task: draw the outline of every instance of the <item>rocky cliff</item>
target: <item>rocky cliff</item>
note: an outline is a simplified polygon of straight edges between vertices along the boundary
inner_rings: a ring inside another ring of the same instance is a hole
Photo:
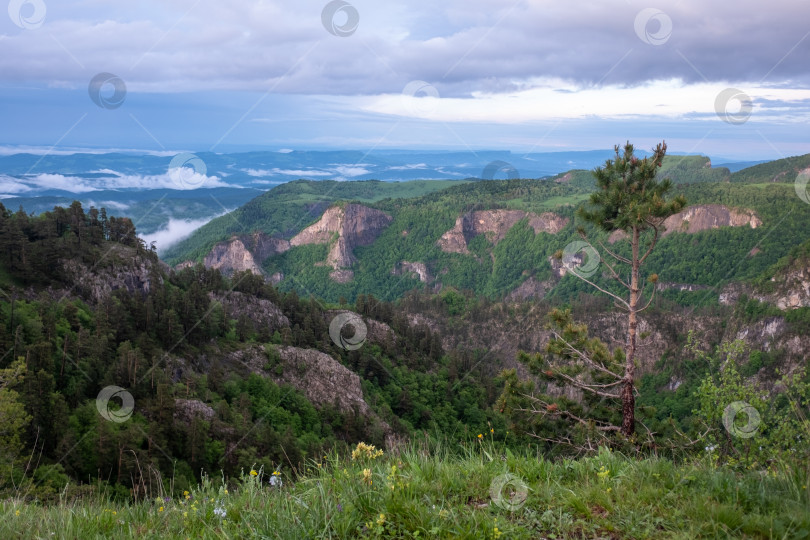
[[[154,261],[147,256],[138,253],[135,249],[118,244],[111,248],[106,257],[107,264],[97,264],[91,268],[74,259],[60,261],[65,274],[65,282],[74,284],[68,293],[76,294],[91,303],[97,303],[105,299],[115,290],[124,289],[130,294],[148,294],[152,289],[153,284],[159,284],[163,282],[163,273],[169,269],[164,263]]]
[[[290,243],[282,239],[270,237],[262,233],[256,233],[252,235],[239,237],[235,236],[229,240],[215,245],[211,252],[203,259],[206,267],[218,269],[225,274],[248,270],[259,275],[263,274],[260,265],[262,261],[273,254],[282,253],[290,248]]]
[[[469,253],[468,246],[468,241],[481,234],[485,234],[492,243],[496,244],[505,237],[509,230],[519,221],[526,218],[536,234],[542,231],[552,234],[556,234],[568,224],[569,219],[549,212],[538,215],[533,213],[517,210],[485,210],[472,212],[462,215],[457,219],[454,227],[442,235],[436,244],[444,251],[450,253]]]
[[[690,206],[685,210],[666,219],[663,224],[663,236],[676,232],[691,234],[706,230],[715,229],[722,227],[743,227],[747,226],[754,229],[763,224],[761,220],[752,210],[731,208],[723,205],[709,204],[711,205],[698,205]],[[613,231],[608,240],[611,244],[628,236],[624,231]]]
[[[270,301],[234,291],[227,293],[208,293],[211,300],[221,303],[228,319],[237,319],[243,315],[248,317],[254,326],[254,331],[258,331],[260,327],[264,327],[271,333],[284,327],[289,327],[290,323],[279,307]]]
[[[343,206],[335,206],[327,209],[317,222],[307,227],[291,239],[290,246],[297,246],[311,244],[331,244],[326,263],[336,270],[350,267],[356,260],[353,254],[354,247],[369,245],[377,238],[384,228],[388,226],[392,220],[391,216],[379,210],[356,204],[347,204]]]
[[[287,384],[304,394],[315,407],[334,406],[342,413],[359,415],[379,423],[386,436],[391,436],[393,432],[389,425],[379,418],[364,399],[360,377],[329,355],[317,350],[286,346],[274,346],[278,356],[275,360],[268,360],[268,354],[260,345],[229,354],[229,359],[247,368],[252,372],[272,379],[278,384]]]

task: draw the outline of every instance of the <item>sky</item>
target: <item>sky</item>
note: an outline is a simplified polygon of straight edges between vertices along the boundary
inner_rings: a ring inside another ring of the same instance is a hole
[[[810,153],[810,3],[802,0],[685,0],[655,3],[642,1],[448,0],[433,2],[410,0],[315,0],[257,1],[169,0],[136,2],[29,0],[10,0],[7,17],[0,12],[0,143],[6,153],[25,146],[59,150],[82,148],[126,148],[152,152],[308,149],[399,149],[544,151],[609,149],[628,140],[645,149],[665,139],[671,151],[746,161]]]

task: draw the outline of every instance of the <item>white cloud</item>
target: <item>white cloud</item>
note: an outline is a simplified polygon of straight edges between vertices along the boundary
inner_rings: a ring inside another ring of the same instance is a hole
[[[595,117],[617,119],[644,116],[675,118],[697,114],[716,121],[715,101],[720,92],[739,83],[711,83],[687,84],[680,80],[654,81],[641,86],[609,86],[597,88],[581,88],[562,81],[536,80],[532,88],[509,93],[474,93],[472,98],[439,98],[435,107],[430,108],[409,106],[400,94],[388,94],[372,97],[346,98],[357,107],[368,112],[442,122],[474,122],[504,124],[514,124],[563,119],[583,119]],[[741,88],[753,101],[754,107],[752,113],[759,121],[780,119],[783,115],[770,113],[770,109],[761,105],[766,99],[798,104],[810,102],[810,89],[773,88],[763,85],[749,85]]]
[[[197,229],[208,223],[218,215],[214,217],[196,220],[179,220],[171,218],[167,226],[153,233],[138,235],[145,241],[148,247],[154,240],[159,253],[191,235]]]

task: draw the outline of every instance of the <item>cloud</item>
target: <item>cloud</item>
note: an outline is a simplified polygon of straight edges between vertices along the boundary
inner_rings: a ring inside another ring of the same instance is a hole
[[[213,217],[196,220],[180,220],[171,218],[166,227],[153,233],[138,235],[149,245],[154,241],[159,253],[191,235],[197,229],[208,223],[218,215]]]
[[[97,155],[109,153],[121,153],[156,156],[161,157],[173,157],[182,151],[167,150],[161,151],[133,149],[113,148],[78,148],[62,147],[56,148],[52,146],[16,145],[0,145],[0,156],[8,156],[18,154],[27,154],[43,156],[54,155],[62,156],[80,154],[92,154]],[[104,169],[94,172],[115,172]]]
[[[274,168],[269,170],[261,169],[240,169],[244,172],[253,177],[263,177],[283,175],[286,176],[311,177],[321,177],[330,176],[332,173],[326,171],[314,170],[304,170],[286,169]]]
[[[41,31],[11,32],[0,43],[0,68],[5,82],[19,84],[44,83],[52,87],[86,88],[90,66],[99,66],[124,78],[130,92],[169,92],[229,89],[329,95],[361,95],[399,92],[411,81],[424,80],[435,86],[442,96],[464,96],[476,92],[502,93],[522,90],[532,77],[555,77],[582,85],[621,84],[634,85],[656,80],[680,79],[689,82],[732,80],[810,83],[806,62],[810,48],[806,34],[810,5],[792,0],[771,0],[765,10],[759,0],[740,0],[730,9],[727,0],[685,0],[662,8],[673,27],[665,42],[657,46],[644,42],[636,32],[636,19],[647,3],[578,2],[576,6],[532,0],[449,0],[437,6],[418,0],[404,0],[395,5],[354,0],[361,21],[356,34],[342,39],[326,33],[319,15],[325,1],[288,2],[236,0],[226,3],[202,0],[189,8],[185,3],[167,2],[159,8],[92,3],[92,8],[49,13]],[[655,21],[649,21],[645,31],[655,33]],[[41,38],[45,31],[52,39]]]
[[[102,178],[87,179],[82,177],[47,173],[32,175],[25,175],[20,178],[14,178],[7,176],[0,176],[0,193],[21,193],[40,190],[59,190],[77,194],[112,189],[157,189],[190,190],[200,188],[227,187],[239,187],[228,185],[215,176],[210,177],[197,173],[186,167],[180,167],[160,175],[129,175],[106,169],[102,171],[113,176]]]

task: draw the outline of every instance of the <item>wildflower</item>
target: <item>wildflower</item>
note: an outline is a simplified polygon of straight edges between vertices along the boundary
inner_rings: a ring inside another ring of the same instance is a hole
[[[479,440],[483,438],[483,435],[479,433],[477,437],[478,437]]]
[[[499,527],[494,527],[493,532],[493,538],[497,539],[498,538],[502,535],[502,532],[497,528]]]
[[[371,459],[375,459],[378,457],[382,456],[384,452],[381,450],[377,450],[374,445],[368,445],[364,442],[360,442],[352,452],[352,460],[363,459],[361,458]]]
[[[610,493],[612,490],[611,486],[610,488],[609,486],[606,491],[608,493]]]
[[[258,472],[254,470],[251,470],[250,473],[251,476],[257,476],[258,474]]]
[[[339,503],[338,502],[337,507],[338,512],[342,512],[343,508],[341,504]]]
[[[18,509],[15,513],[15,516],[19,516],[20,515],[20,511]]]
[[[602,480],[606,479],[609,475],[610,474],[610,470],[605,468],[604,466],[600,466],[599,472],[597,472],[597,476],[598,476],[600,480]]]
[[[160,506],[158,511],[161,512],[165,511],[164,510],[164,507],[162,506]]]
[[[227,517],[226,516],[226,510],[221,506],[217,506],[214,510],[214,514],[221,518]]]
[[[494,430],[492,427],[490,430],[491,435],[492,434],[494,434]]]
[[[187,497],[189,496],[189,490],[188,492],[187,490],[183,492],[183,495]]]
[[[383,526],[386,520],[384,514],[380,514],[377,520],[377,524],[381,526]]]
[[[224,492],[226,494],[228,494],[229,493],[227,489],[225,489]]]
[[[281,487],[283,484],[278,472],[274,472],[269,479],[269,484],[274,487]]]
[[[372,474],[370,469],[366,468],[362,471],[363,477],[363,482],[368,484],[369,485],[373,484],[372,483]]]

